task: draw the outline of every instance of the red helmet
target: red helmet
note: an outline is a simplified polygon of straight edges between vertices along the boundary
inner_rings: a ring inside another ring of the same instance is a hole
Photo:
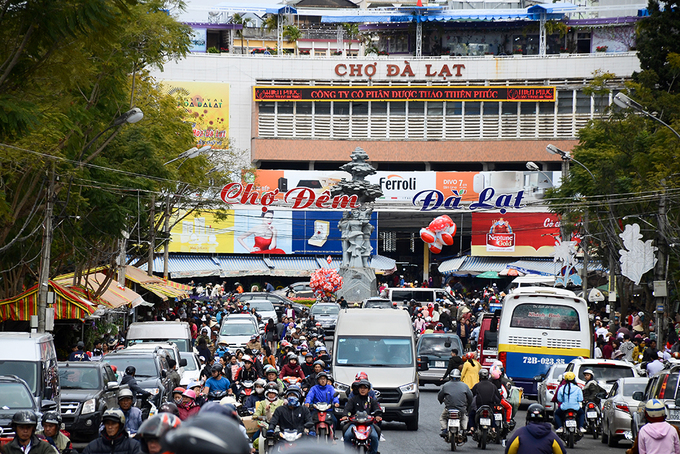
[[[360,372],[355,375],[355,381],[364,380],[368,380],[368,375],[364,372]]]

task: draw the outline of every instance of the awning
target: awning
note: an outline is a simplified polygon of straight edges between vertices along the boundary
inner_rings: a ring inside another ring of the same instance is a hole
[[[121,287],[115,280],[110,282],[107,288],[99,297],[102,302],[110,308],[115,309],[123,306],[130,305],[130,307],[135,307],[145,301],[139,294],[126,287]],[[107,277],[104,273],[98,272],[87,274],[87,279],[84,275],[81,283],[87,286],[87,290],[93,294],[97,294],[101,288],[107,281]],[[72,278],[68,277],[60,276],[54,280],[61,285],[66,285],[70,284]]]
[[[187,298],[189,292],[181,288],[168,285],[168,281],[155,276],[150,276],[144,271],[136,267],[129,265],[125,266],[126,279],[134,283],[151,292],[165,301],[169,298],[176,298],[178,299]]]
[[[500,272],[507,268],[515,269],[525,274],[535,274],[547,276],[555,276],[560,272],[561,268],[560,264],[553,261],[553,259],[542,258],[490,257],[465,256],[451,259],[445,261],[440,264],[438,269],[442,274],[457,275],[480,274],[489,271]],[[597,271],[604,270],[601,264],[596,262],[589,262],[588,271]],[[576,265],[577,270],[582,268],[582,261]]]
[[[438,269],[440,273],[445,274],[455,272],[457,272],[464,262],[468,256],[463,256],[461,257],[457,257],[443,262],[439,265]]]
[[[83,319],[91,315],[95,312],[96,308],[94,304],[70,291],[69,289],[58,284],[53,281],[49,281],[50,291],[54,292],[55,296],[54,306],[55,314],[55,320],[78,319]],[[0,320],[15,320],[30,321],[30,316],[38,314],[38,283],[32,287],[18,295],[14,297],[0,301]]]

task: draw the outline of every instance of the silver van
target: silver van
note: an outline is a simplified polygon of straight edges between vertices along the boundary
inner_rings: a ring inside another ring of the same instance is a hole
[[[60,386],[56,351],[54,345],[52,335],[48,333],[0,332],[0,375],[15,375],[25,381],[34,397],[37,407],[42,411],[53,410],[60,411]]]
[[[127,346],[139,343],[149,342],[164,343],[173,342],[181,352],[193,352],[191,330],[189,324],[185,322],[163,321],[152,321],[150,322],[136,322],[131,324],[128,329],[127,338]]]
[[[335,332],[333,350],[333,372],[336,382],[335,386],[340,393],[340,397],[343,401],[350,392],[351,386],[357,373],[363,372],[367,373],[373,388],[380,393],[380,402],[384,410],[384,419],[391,421],[402,421],[406,423],[408,430],[417,430],[419,418],[419,394],[414,334],[409,313],[403,310],[364,309],[359,311],[346,309],[340,311]]]

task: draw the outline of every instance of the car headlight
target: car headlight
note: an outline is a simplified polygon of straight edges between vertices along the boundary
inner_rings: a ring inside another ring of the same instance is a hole
[[[94,399],[88,399],[83,405],[81,414],[87,414],[94,413],[96,410],[96,400]]]
[[[339,391],[343,392],[347,394],[348,394],[349,391],[351,386],[338,382],[335,383],[335,388]]]
[[[158,388],[147,388],[144,390],[150,393],[155,396],[160,392],[160,389]]]
[[[409,393],[415,393],[417,389],[417,387],[416,383],[408,383],[410,384],[406,384],[399,387],[400,391],[404,394]]]

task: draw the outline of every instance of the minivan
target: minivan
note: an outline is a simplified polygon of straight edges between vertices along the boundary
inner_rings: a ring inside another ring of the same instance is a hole
[[[48,333],[0,332],[0,375],[15,375],[24,380],[28,386],[36,402],[36,407],[44,411],[49,409],[60,411],[60,386],[56,351],[54,345],[52,335]]]
[[[387,288],[385,297],[391,301],[396,302],[401,306],[405,301],[409,302],[413,299],[422,306],[426,306],[429,303],[434,303],[440,300],[456,305],[458,304],[451,295],[443,289],[429,288]]]
[[[193,352],[191,330],[189,324],[185,322],[161,321],[152,321],[150,322],[134,322],[128,327],[127,342],[128,346],[144,342],[151,342],[162,343],[171,342],[177,345],[179,351],[188,352]]]
[[[384,410],[383,418],[389,421],[402,421],[406,423],[408,430],[417,430],[419,418],[419,393],[415,349],[415,339],[410,317],[407,311],[375,309],[349,310],[344,309],[339,314],[333,344],[333,374],[336,381],[335,385],[340,394],[340,400],[346,400],[357,373],[365,372],[368,376],[373,388],[381,394],[380,402]]]

